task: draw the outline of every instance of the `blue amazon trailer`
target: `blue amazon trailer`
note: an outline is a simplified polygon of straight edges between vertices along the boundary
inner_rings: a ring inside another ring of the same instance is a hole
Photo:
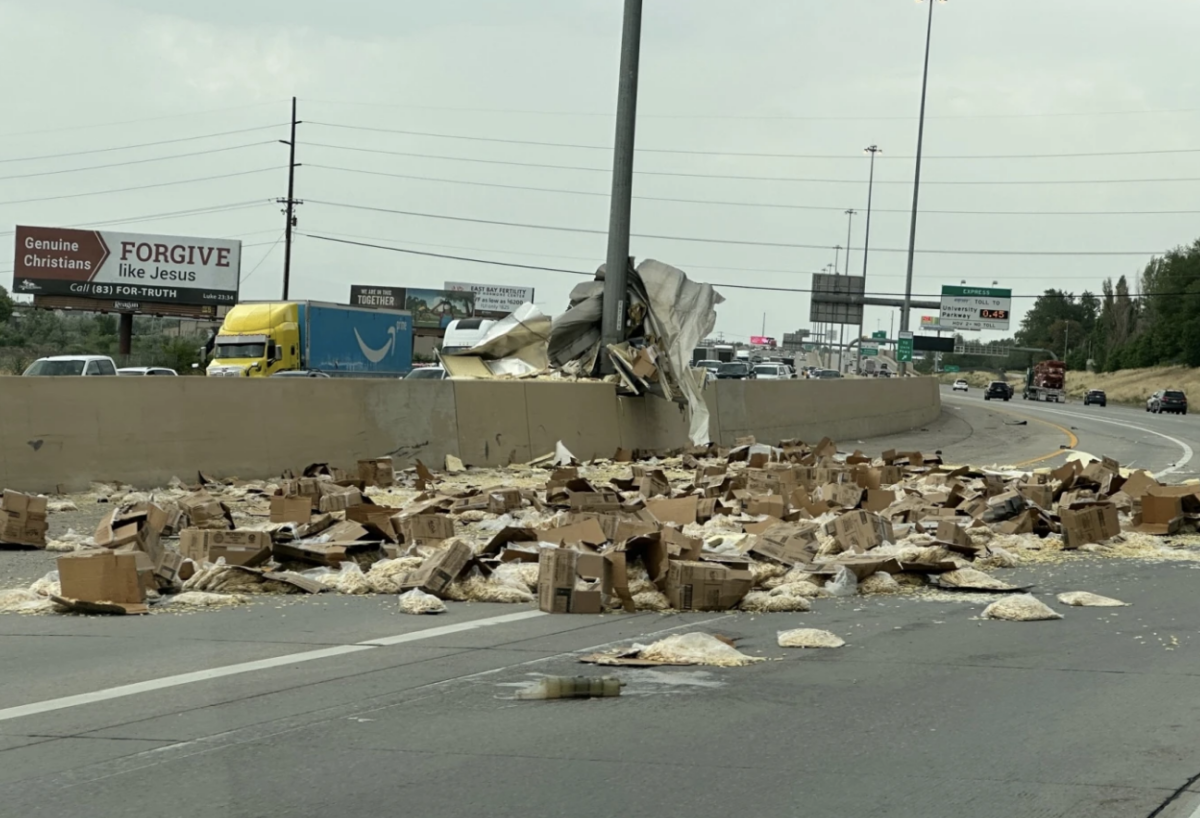
[[[316,302],[300,302],[298,315],[304,368],[319,370],[335,377],[402,377],[412,369],[413,342],[414,334],[411,314],[406,311],[357,307]]]

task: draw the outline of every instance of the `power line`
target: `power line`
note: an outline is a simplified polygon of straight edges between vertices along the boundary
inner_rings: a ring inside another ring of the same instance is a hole
[[[306,125],[361,131],[473,142],[602,151],[610,154],[613,147],[604,145],[552,142],[387,128],[312,121],[306,121]],[[1173,148],[1165,149],[1027,154],[930,155],[922,159],[953,160],[990,160],[1088,158],[1126,156],[1167,155],[1200,153],[1200,148]],[[638,147],[637,153],[701,156],[786,159],[863,161],[860,154],[807,154],[648,148]],[[881,159],[914,159],[909,155],[883,155]]]
[[[141,164],[172,160],[232,151],[253,147],[277,144],[274,140],[239,145],[157,157],[152,157],[78,168],[63,169],[5,176],[0,176],[0,181],[36,177],[73,173]]]
[[[511,268],[550,272],[579,276],[594,277],[594,273],[562,268],[535,266],[462,256],[425,252],[412,249],[337,238],[311,233],[302,233],[305,237],[341,244],[421,256]],[[782,287],[714,282],[701,282],[720,288],[805,294],[810,294],[814,292],[811,288]],[[1048,293],[1036,294],[1014,294],[1010,297],[1024,299],[1035,299],[1052,296]],[[902,297],[902,293],[870,292],[863,295],[874,297]],[[913,293],[912,298],[931,299],[941,298],[941,293]],[[1156,296],[1195,295],[1194,293],[1157,293]],[[1054,293],[1053,297],[1076,298],[1075,294],[1061,293]],[[1136,296],[1130,295],[1131,299],[1152,297],[1152,295],[1144,294]]]
[[[0,201],[0,205],[21,204],[93,196],[180,185],[237,177],[261,173],[279,171],[278,166],[258,169],[168,182],[155,183],[129,187],[43,197],[19,200]]]
[[[64,226],[69,228],[91,227],[147,221],[153,221],[193,215],[200,215],[221,212],[226,212],[260,206],[268,200],[246,200],[246,201],[224,205],[215,205],[211,207],[199,208],[139,216],[78,223]],[[15,231],[2,231],[0,237],[15,235]]]
[[[608,198],[609,193],[466,180],[340,167],[308,163],[307,168],[348,172],[428,182],[546,193]],[[1070,216],[1169,215],[1200,214],[1200,210],[1158,211],[983,211],[961,210],[932,210],[922,209],[922,214],[1009,216]],[[645,201],[735,207],[749,207],[794,210],[844,212],[845,207],[698,199],[634,195],[634,199]],[[909,214],[910,210],[879,208],[873,208],[873,212],[898,213]]]
[[[278,100],[256,103],[172,114],[134,119],[99,123],[92,123],[54,128],[15,132],[0,133],[0,138],[63,132],[150,122],[238,110],[242,110],[278,104]]]
[[[286,235],[286,231],[280,231],[278,238],[272,244],[252,270],[239,280],[239,288],[246,283],[270,256]],[[244,247],[251,245],[242,245]]]
[[[600,235],[607,235],[607,230],[534,224],[436,214],[308,199],[310,203],[314,204],[431,219],[557,232]],[[1090,250],[1068,251],[977,250],[917,249],[919,253],[934,255],[1001,256],[1144,256],[1155,255],[1158,251],[1100,251]],[[635,238],[714,244],[818,250],[833,250],[834,246],[792,243],[632,233]],[[872,252],[907,253],[907,248],[872,248]]]
[[[788,121],[907,121],[917,119],[911,116],[851,115],[835,116],[831,115],[807,116],[780,114],[769,115],[692,113],[674,114],[639,113],[639,119],[682,119]],[[471,113],[494,113],[530,115],[596,117],[610,119],[614,117],[614,112],[562,111],[441,106],[337,100],[307,99],[312,103]],[[925,119],[1021,119],[1128,116],[1200,113],[1200,108],[1170,109],[1116,110],[1088,112],[1057,112],[1004,114],[1000,113],[929,115]]]
[[[563,170],[610,174],[612,168],[552,164],[489,159],[351,147],[307,142],[308,146],[427,159],[558,170]],[[1172,177],[1168,178],[1066,180],[938,180],[922,181],[922,185],[957,186],[1048,186],[1073,185],[1199,182],[1200,178]],[[734,174],[715,174],[687,172],[636,170],[636,174],[645,176],[795,183],[862,185],[862,179],[843,179],[788,177],[774,177]],[[912,185],[908,180],[877,180],[875,185]]]
[[[280,124],[263,126],[206,134],[128,145],[115,146],[63,153],[14,158],[0,159],[0,164],[63,158],[100,153],[137,149],[226,136],[254,132],[282,127]]]

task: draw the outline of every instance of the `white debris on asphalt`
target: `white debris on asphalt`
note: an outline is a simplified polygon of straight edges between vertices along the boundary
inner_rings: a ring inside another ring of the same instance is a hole
[[[779,632],[777,636],[778,646],[788,648],[839,648],[846,644],[844,640],[836,635],[826,630],[811,628],[802,628]]]
[[[858,588],[860,594],[866,595],[889,594],[898,593],[902,590],[901,586],[891,574],[884,572],[876,572],[859,583]]]
[[[252,601],[249,596],[241,594],[224,594],[199,591],[190,591],[164,597],[155,607],[163,607],[209,608],[218,607],[231,607],[248,604]]]
[[[722,667],[741,667],[766,660],[744,654],[734,647],[710,634],[697,632],[669,636],[648,646],[641,647],[638,653],[639,659],[672,663],[706,665]]]
[[[738,606],[740,610],[751,612],[806,612],[811,610],[811,602],[805,597],[764,591],[751,591],[744,597]]]
[[[1123,607],[1129,604],[1122,601],[1088,592],[1068,592],[1058,594],[1057,598],[1059,602],[1072,606],[1095,607]]]
[[[984,610],[982,615],[986,618],[1011,621],[1038,621],[1063,619],[1062,615],[1058,613],[1031,595],[1027,594],[1020,594],[1007,596],[990,604]]]
[[[447,609],[443,601],[436,596],[424,592],[418,589],[414,589],[399,595],[399,606],[402,613],[415,615],[444,613]]]

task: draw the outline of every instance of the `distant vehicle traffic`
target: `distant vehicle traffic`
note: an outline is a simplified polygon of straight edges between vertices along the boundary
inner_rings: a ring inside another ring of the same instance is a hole
[[[696,368],[702,368],[707,370],[711,374],[715,376],[722,362],[718,360],[708,359],[703,360],[699,360],[695,365]]]
[[[812,377],[823,379],[836,379],[844,377],[839,371],[830,369],[818,369]]]
[[[108,356],[85,355],[65,356],[54,356],[38,359],[23,372],[23,376],[117,376],[117,368],[114,361]]]
[[[969,392],[969,387],[967,381],[963,379],[959,379],[954,382],[952,387],[952,391],[960,391]]]
[[[314,302],[264,302],[238,304],[230,309],[215,339],[212,360],[206,369],[209,376],[234,377],[266,377],[282,371],[317,370],[332,376],[361,377],[401,376],[411,369],[413,330],[411,314],[406,311],[358,307]]]
[[[741,361],[722,363],[715,374],[718,379],[750,379],[754,377],[753,371],[748,363]]]
[[[271,377],[287,377],[310,378],[330,378],[330,374],[317,370],[285,370],[274,373]]]
[[[1166,412],[1187,415],[1187,399],[1184,392],[1176,390],[1161,390],[1156,392],[1147,400],[1146,411],[1159,414]]]
[[[984,397],[985,400],[990,400],[994,398],[1009,401],[1013,392],[1012,388],[1005,381],[992,381],[985,390]]]
[[[178,376],[178,373],[173,369],[162,367],[124,367],[117,370],[118,376]]]
[[[1085,406],[1095,404],[1105,407],[1107,401],[1106,394],[1103,390],[1093,389],[1088,391],[1085,395],[1083,402]]]
[[[1027,400],[1063,402],[1065,395],[1065,382],[1066,364],[1061,361],[1043,361],[1030,368],[1026,374],[1026,382],[1023,391],[1023,399]]]
[[[447,371],[441,366],[425,366],[415,368],[408,373],[404,378],[406,380],[443,380],[449,377]]]
[[[753,370],[753,376],[756,379],[769,380],[777,380],[792,379],[794,375],[789,367],[784,364],[769,363],[756,365]]]

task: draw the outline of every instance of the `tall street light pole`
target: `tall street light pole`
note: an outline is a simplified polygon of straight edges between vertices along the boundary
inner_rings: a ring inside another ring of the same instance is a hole
[[[852,238],[852,227],[853,217],[858,212],[852,209],[848,209],[845,213],[848,217],[848,226],[845,265],[845,273],[848,277],[850,273],[851,244]],[[845,324],[839,324],[838,335],[838,352],[839,371],[844,374],[844,354],[845,350],[844,343],[844,328]]]
[[[923,141],[932,23],[934,4],[947,0],[918,0],[918,2],[929,2],[921,97],[913,195],[905,291],[905,296],[901,314],[901,331],[907,331],[910,327],[911,298],[913,279],[914,260]],[[907,364],[901,363],[901,375],[907,371]]]
[[[605,346],[623,341],[627,298],[626,270],[629,264],[629,247],[639,65],[642,12],[642,0],[625,0],[624,11],[610,211],[610,219],[602,311],[602,342]],[[610,374],[613,366],[608,355],[602,353],[600,357],[602,370]]]
[[[866,292],[866,278],[867,274],[873,190],[873,179],[876,154],[883,152],[878,146],[872,145],[864,149],[864,153],[870,154],[870,164],[867,209],[863,256],[863,275],[864,292]],[[862,373],[862,339],[864,332],[863,322],[860,318],[857,368],[858,374]]]

